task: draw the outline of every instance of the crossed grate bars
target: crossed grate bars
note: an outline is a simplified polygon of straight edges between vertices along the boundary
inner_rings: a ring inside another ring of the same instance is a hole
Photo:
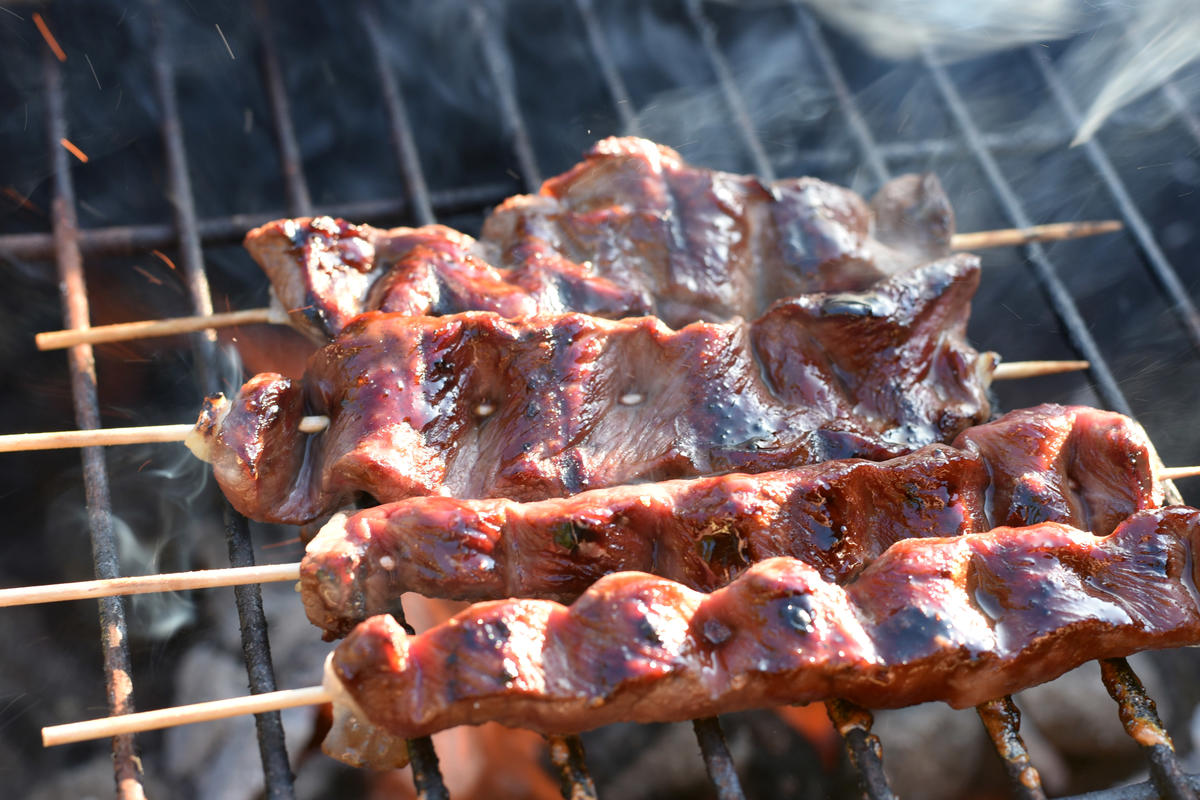
[[[247,230],[279,215],[242,215],[200,221],[195,210],[170,55],[157,0],[148,0],[153,22],[152,68],[167,170],[167,190],[175,215],[174,225],[123,226],[84,231],[78,228],[69,159],[59,142],[68,135],[60,67],[47,49],[42,66],[47,103],[47,133],[53,177],[52,233],[0,236],[0,250],[18,258],[54,258],[60,273],[66,328],[88,325],[88,302],[82,267],[82,255],[136,251],[172,244],[178,247],[191,302],[196,313],[212,312],[201,247],[238,238]],[[1015,227],[1029,226],[1030,218],[996,162],[995,153],[1005,149],[1038,149],[1066,142],[1080,114],[1046,53],[1030,47],[1028,56],[1050,90],[1065,122],[1063,131],[1033,130],[1016,140],[981,132],[944,66],[928,53],[922,61],[961,135],[959,139],[890,144],[877,143],[820,28],[795,0],[795,21],[838,103],[855,146],[813,155],[814,163],[864,163],[877,183],[890,178],[889,160],[956,151],[975,158],[998,202]],[[513,192],[512,184],[486,184],[439,192],[427,187],[398,80],[387,58],[373,0],[359,0],[355,10],[367,39],[406,196],[321,210],[363,219],[409,216],[422,225],[435,221],[438,213],[484,208]],[[1184,775],[1150,699],[1124,658],[1101,661],[1102,677],[1128,733],[1145,749],[1151,779],[1134,786],[1079,795],[1068,800],[1129,800],[1158,797],[1180,800],[1198,797],[1200,777]],[[304,216],[313,212],[271,22],[269,0],[254,2],[262,70],[283,174],[288,214]],[[1194,347],[1200,348],[1200,315],[1101,144],[1093,139],[1084,151],[1097,177],[1108,191]],[[474,5],[470,21],[496,94],[503,128],[519,168],[521,186],[534,191],[542,181],[501,32],[485,5]],[[1091,363],[1091,376],[1104,405],[1127,414],[1131,408],[1043,246],[1030,243],[1024,252],[1074,348]],[[683,0],[683,9],[697,35],[747,153],[760,177],[770,180],[775,173],[700,0]],[[1007,773],[1014,797],[1030,800],[1046,797],[1019,734],[1020,715],[1009,697],[979,706],[978,712]],[[893,797],[882,768],[881,745],[872,733],[870,713],[842,701],[830,701],[827,712],[844,738],[864,796],[877,800]],[[82,450],[89,526],[97,578],[118,575],[107,474],[100,448]],[[122,598],[100,600],[101,632],[109,709],[115,714],[134,710]],[[254,694],[276,689],[259,586],[235,588],[247,671]],[[576,0],[575,6],[617,116],[628,132],[637,132],[630,97],[589,0]],[[295,794],[278,712],[256,717],[268,798],[293,798]],[[718,796],[723,800],[744,796],[716,718],[694,722],[698,744]],[[78,344],[67,354],[78,427],[100,427],[92,347]],[[578,737],[550,737],[551,760],[560,770],[564,797],[574,800],[596,796]],[[426,737],[409,743],[418,796],[438,799],[448,797],[431,741]],[[139,764],[129,735],[113,739],[117,796],[122,800],[144,798]],[[225,524],[231,565],[248,567],[254,560],[246,518],[227,507]],[[199,333],[193,339],[198,384],[206,391],[215,389],[215,338]],[[1173,85],[1162,91],[1184,126],[1198,136],[1194,117]]]

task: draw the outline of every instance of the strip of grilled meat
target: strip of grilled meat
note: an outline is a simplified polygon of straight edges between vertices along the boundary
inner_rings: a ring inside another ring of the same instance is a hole
[[[485,224],[479,241],[440,225],[382,230],[323,217],[275,221],[248,233],[245,246],[270,278],[276,296],[300,328],[322,343],[337,334],[354,316],[370,309],[432,316],[480,309],[511,317],[575,311],[613,318],[655,314],[674,328],[693,322],[757,317],[776,299],[806,292],[863,289],[880,278],[947,255],[955,224],[949,202],[934,176],[909,175],[887,183],[868,206],[855,192],[811,178],[783,179],[768,185],[754,177],[689,167],[674,150],[639,138],[610,138],[596,144],[577,167],[546,181],[537,195],[511,197],[497,208]]]
[[[218,482],[235,507],[252,519],[301,524],[333,511],[362,491],[384,503],[422,494],[536,500],[619,484],[734,471],[757,472],[847,457],[890,458],[952,437],[989,416],[987,393],[993,359],[965,343],[965,325],[980,272],[975,257],[960,255],[903,273],[862,292],[807,294],[778,302],[754,323],[696,323],[674,332],[653,318],[612,321],[576,314],[509,320],[481,311],[437,318],[366,313],[311,358],[302,384],[270,373],[252,378],[232,401],[209,397],[190,443],[197,455],[212,462]],[[304,414],[328,414],[329,430],[310,436],[297,430]]]
[[[670,581],[641,573],[619,573],[602,578],[569,607],[545,600],[510,600],[476,604],[440,626],[410,637],[390,615],[374,616],[357,627],[333,652],[326,680],[347,693],[373,724],[401,737],[423,735],[454,726],[494,721],[545,732],[566,733],[620,721],[655,722],[683,720],[759,706],[842,698],[877,709],[939,700],[965,708],[1054,678],[1088,660],[1128,655],[1139,650],[1200,644],[1196,549],[1200,544],[1200,511],[1182,506],[1139,512],[1102,539],[1056,522],[941,539],[908,539],[896,543],[845,587],[825,580],[816,568],[798,559],[777,558],[755,564],[728,586],[706,595]]]
[[[1083,407],[1043,406],[1013,413],[960,434],[954,446],[934,445],[886,462],[843,460],[753,475],[740,474],[614,487],[538,502],[415,498],[335,517],[309,545],[301,567],[302,598],[310,620],[334,639],[371,615],[389,611],[404,592],[471,601],[523,596],[572,601],[604,574],[633,570],[649,572],[700,591],[713,591],[741,574],[750,564],[777,556],[801,558],[831,583],[845,583],[900,539],[953,536],[986,531],[994,526],[1055,521],[1105,536],[1135,511],[1157,507],[1164,501],[1156,454],[1140,425],[1121,414]]]

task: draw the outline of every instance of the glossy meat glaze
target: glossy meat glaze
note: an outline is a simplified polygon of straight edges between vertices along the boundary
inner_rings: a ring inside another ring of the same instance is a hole
[[[1051,405],[1010,413],[997,421],[965,430],[951,447],[937,444],[886,462],[843,460],[753,475],[740,474],[613,487],[540,502],[415,498],[335,517],[309,545],[301,569],[301,593],[308,617],[332,639],[370,616],[392,610],[403,592],[472,601],[524,596],[572,601],[604,574],[634,570],[655,574],[700,591],[712,591],[730,582],[754,563],[779,555],[800,558],[831,583],[845,583],[898,540],[980,533],[996,525],[1019,526],[1053,520],[1105,536],[1131,514],[1163,503],[1157,457],[1141,426],[1120,414],[1088,408]]]
[[[979,276],[978,259],[962,254],[908,271],[860,292],[806,294],[778,302],[755,322],[696,323],[674,332],[652,317],[613,321],[577,314],[509,320],[481,311],[435,318],[367,313],[311,358],[303,383],[266,373],[249,380],[234,399],[209,398],[190,443],[197,455],[213,463],[217,480],[236,509],[256,520],[302,524],[329,513],[364,491],[382,503],[419,495],[540,500],[618,484],[736,471],[757,472],[848,457],[887,459],[952,437],[989,416],[987,392],[994,356],[978,353],[965,342],[965,325]],[[329,415],[329,430],[313,435],[298,432],[299,420],[306,414]]]
[[[894,544],[844,588],[801,560],[780,558],[755,564],[727,587],[706,595],[664,579],[636,572],[604,576],[569,607],[545,600],[508,600],[476,604],[442,625],[410,637],[390,615],[375,616],[358,626],[334,651],[327,680],[336,682],[376,726],[406,737],[489,720],[545,732],[569,733],[619,721],[658,722],[697,718],[759,706],[842,698],[872,708],[891,708],[940,699],[958,707],[971,706],[1056,677],[1088,660],[1128,655],[1139,650],[1200,643],[1196,548],[1200,545],[1200,511],[1181,506],[1137,513],[1104,538],[1053,522],[949,538],[907,539]]]
[[[755,177],[689,167],[672,149],[638,138],[608,138],[597,143],[578,166],[545,182],[538,194],[510,198],[495,209],[477,240],[440,225],[383,230],[324,217],[274,221],[247,234],[246,247],[270,278],[276,296],[296,325],[322,343],[335,335],[356,315],[370,309],[416,315],[441,315],[475,310],[493,311],[510,318],[574,311],[612,318],[653,314],[675,328],[694,322],[758,317],[774,300],[805,292],[861,289],[896,272],[948,255],[955,220],[947,198],[933,175],[907,175],[887,183],[869,204],[852,191],[811,178],[783,179],[767,185]]]

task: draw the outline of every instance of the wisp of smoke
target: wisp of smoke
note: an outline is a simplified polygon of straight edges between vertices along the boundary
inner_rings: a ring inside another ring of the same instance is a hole
[[[1064,39],[1088,33],[1073,44],[1065,57],[1068,80],[1077,98],[1086,98],[1089,105],[1072,144],[1087,142],[1114,112],[1164,83],[1200,55],[1200,4],[1192,0],[1143,0],[1131,3],[1114,0],[980,0],[969,4],[956,0],[804,0],[822,19],[880,57],[902,60],[928,54],[944,60],[959,60],[1032,43]]]

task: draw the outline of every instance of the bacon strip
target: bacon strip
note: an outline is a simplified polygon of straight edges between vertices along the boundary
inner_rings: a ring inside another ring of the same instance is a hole
[[[474,605],[443,625],[411,637],[388,615],[362,622],[333,652],[327,677],[345,690],[373,724],[406,738],[488,720],[544,732],[569,733],[619,721],[658,722],[684,720],[759,706],[842,698],[877,709],[938,700],[963,708],[1054,678],[1088,660],[1200,643],[1200,597],[1196,590],[1200,511],[1183,506],[1139,512],[1103,539],[1054,522],[945,539],[909,539],[897,543],[844,588],[823,579],[814,566],[781,557],[754,565],[727,587],[706,595],[664,579],[633,572],[604,577],[569,607],[542,600],[508,600]]]

